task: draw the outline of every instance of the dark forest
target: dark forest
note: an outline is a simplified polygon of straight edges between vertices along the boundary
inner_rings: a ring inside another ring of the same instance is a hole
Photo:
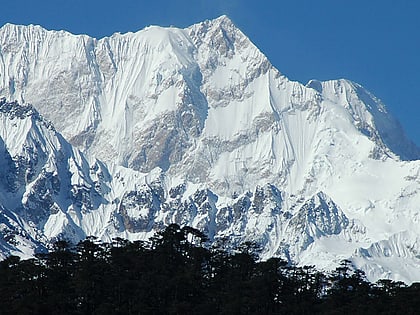
[[[353,268],[350,261],[344,261],[334,271],[327,273],[318,271],[312,266],[294,266],[279,258],[272,258],[265,261],[258,260],[258,249],[253,243],[245,243],[229,253],[221,246],[210,245],[205,235],[196,229],[172,224],[147,241],[132,242],[117,238],[110,243],[100,242],[93,238],[88,238],[73,247],[65,241],[56,242],[51,252],[36,255],[33,259],[23,260],[13,255],[0,262],[0,314],[403,314],[418,314],[420,310],[420,284],[416,283],[408,286],[401,282],[386,280],[370,283],[362,272]]]

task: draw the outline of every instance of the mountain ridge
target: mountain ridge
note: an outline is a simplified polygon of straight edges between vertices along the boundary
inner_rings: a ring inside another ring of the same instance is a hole
[[[416,236],[420,234],[416,222],[420,209],[420,150],[407,138],[398,122],[388,113],[382,102],[358,84],[347,80],[313,81],[306,85],[288,80],[226,16],[183,29],[152,26],[135,33],[117,34],[97,40],[91,37],[28,27],[34,34],[27,42],[18,40],[19,34],[6,37],[11,25],[0,29],[0,96],[4,98],[0,115],[4,125],[0,137],[4,144],[5,160],[14,165],[9,173],[17,179],[22,193],[13,195],[16,207],[1,201],[4,207],[5,232],[16,226],[31,234],[17,246],[5,241],[5,253],[21,252],[26,255],[62,237],[75,241],[92,234],[106,240],[116,237],[144,239],[171,222],[203,229],[215,241],[227,238],[232,246],[246,240],[257,241],[263,248],[262,257],[281,256],[298,263],[332,268],[342,259],[350,258],[374,280],[387,275],[409,282],[420,279],[418,272],[398,274],[402,254],[412,269],[420,264],[415,251],[420,251]],[[25,104],[31,103],[44,121],[50,121],[51,130],[34,124],[35,141],[16,143],[14,150],[10,130],[16,129],[17,138],[25,136],[29,121],[28,117],[18,120],[10,114],[11,103],[5,100],[18,100],[17,111],[24,112]],[[38,146],[46,139],[68,149]],[[391,256],[386,246],[393,248],[411,247],[408,251],[395,250]],[[15,231],[3,235],[21,235]],[[54,190],[57,179],[62,184]]]

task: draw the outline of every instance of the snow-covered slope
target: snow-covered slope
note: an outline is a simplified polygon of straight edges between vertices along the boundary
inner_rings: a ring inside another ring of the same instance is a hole
[[[312,81],[305,85],[291,81],[281,74],[253,44],[225,15],[184,29],[149,27],[136,33],[118,34],[98,40],[87,36],[46,30],[38,26],[19,26],[8,24],[0,28],[0,95],[11,101],[16,99],[21,105],[3,100],[0,108],[2,157],[1,219],[4,238],[1,243],[3,253],[22,251],[29,253],[60,237],[76,240],[93,234],[107,240],[117,236],[133,239],[145,238],[168,223],[188,224],[205,230],[213,240],[226,239],[231,246],[249,239],[256,241],[263,247],[262,257],[277,255],[302,264],[314,264],[324,268],[334,267],[341,259],[350,258],[373,279],[387,277],[408,281],[420,280],[419,242],[420,184],[420,150],[405,136],[401,127],[378,99],[359,85],[348,80]],[[6,235],[20,235],[18,246]]]
[[[10,244],[3,250],[3,254],[20,250],[26,254],[25,247],[29,244],[31,249],[35,246],[47,245],[49,241],[62,235],[71,240],[77,240],[86,236],[79,226],[79,219],[82,213],[97,207],[101,204],[106,202],[101,196],[102,191],[106,184],[106,180],[101,177],[101,166],[99,162],[90,165],[81,153],[66,142],[62,136],[56,132],[51,123],[47,121],[30,105],[21,106],[15,102],[10,103],[1,98],[0,103],[0,140],[2,149],[1,164],[2,175],[1,179],[0,202],[3,208],[1,212],[2,230],[3,240]]]

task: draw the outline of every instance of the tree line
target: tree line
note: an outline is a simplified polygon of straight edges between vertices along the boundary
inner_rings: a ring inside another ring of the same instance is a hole
[[[361,271],[353,269],[350,261],[345,261],[332,272],[327,273],[316,270],[313,266],[294,266],[279,258],[271,258],[265,261],[258,260],[257,249],[253,243],[244,243],[235,250],[227,252],[222,245],[210,246],[205,235],[196,229],[172,224],[146,241],[129,241],[118,238],[109,243],[100,242],[91,237],[73,246],[64,241],[58,241],[51,252],[37,255],[33,259],[23,260],[16,256],[11,256],[0,262],[0,314],[183,314],[401,314],[418,314],[420,307],[420,284],[407,285],[389,280],[381,280],[376,283],[370,283]]]

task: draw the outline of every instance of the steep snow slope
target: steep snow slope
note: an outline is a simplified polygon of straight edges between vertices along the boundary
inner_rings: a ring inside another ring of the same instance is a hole
[[[173,162],[179,161],[185,147],[189,146],[191,138],[200,133],[207,108],[206,102],[199,89],[200,81],[200,72],[192,57],[194,47],[184,30],[151,27],[134,34],[116,35],[99,41],[85,36],[77,36],[64,32],[49,32],[37,26],[24,27],[7,24],[0,31],[2,87],[1,94],[8,98],[33,103],[47,119],[51,120],[71,143],[101,158],[134,168],[150,171],[155,166],[166,168]]]
[[[138,170],[149,171],[157,166],[166,169],[175,162],[179,162],[201,132],[205,122],[212,123],[211,117],[207,120],[208,110],[214,109],[227,119],[238,113],[237,106],[246,117],[235,121],[236,126],[229,126],[229,138],[242,129],[247,129],[253,118],[258,117],[259,122],[255,121],[257,130],[268,119],[291,106],[308,106],[316,97],[314,92],[298,83],[290,82],[274,69],[266,58],[231,22],[228,18],[224,16],[218,19],[201,23],[184,30],[172,28],[149,27],[136,33],[118,34],[98,40],[82,35],[76,36],[65,32],[47,31],[38,26],[17,26],[9,24],[0,29],[0,61],[1,77],[0,94],[8,99],[34,104],[42,114],[54,124],[72,144],[104,160],[114,161]],[[398,154],[405,159],[417,158],[420,154],[408,142],[393,120],[384,114],[377,127],[379,134],[391,135],[388,129],[398,133],[391,145],[405,147]],[[219,128],[223,121],[213,125],[219,132],[227,131]],[[345,89],[338,100],[345,102]],[[365,91],[361,94],[364,99],[369,98],[369,94]],[[371,113],[377,117],[374,104]]]
[[[90,165],[81,153],[77,150],[72,148],[36,110],[31,105],[21,106],[16,103],[8,103],[3,98],[0,102],[0,139],[2,147],[2,175],[0,195],[0,203],[3,207],[1,214],[3,239],[16,248],[3,249],[3,254],[17,250],[25,251],[26,242],[30,243],[32,247],[36,245],[47,245],[48,241],[63,235],[70,240],[78,240],[86,236],[79,226],[79,220],[82,214],[105,202],[101,195],[106,185],[106,180],[101,177],[101,164],[97,162]]]
[[[420,150],[406,137],[397,121],[389,115],[381,102],[361,86],[348,80],[312,81],[305,85],[290,81],[269,63],[267,59],[226,16],[184,29],[149,27],[136,33],[118,34],[100,40],[63,32],[47,31],[37,26],[6,25],[0,29],[0,96],[35,106],[42,116],[31,107],[15,105],[2,101],[4,165],[24,161],[22,170],[3,172],[21,178],[18,191],[9,192],[13,198],[1,198],[3,221],[29,232],[28,246],[45,245],[56,238],[65,237],[76,240],[89,234],[108,240],[116,236],[132,239],[145,238],[164,225],[173,222],[192,225],[204,230],[215,240],[226,237],[232,246],[245,240],[257,240],[263,248],[263,257],[279,255],[299,263],[331,268],[343,258],[350,258],[374,280],[380,277],[389,277],[406,281],[420,280],[419,252],[420,172]],[[84,152],[74,149],[55,130],[41,128],[29,118],[13,120],[10,107],[33,113],[45,124],[45,116],[69,142]],[[46,190],[45,182],[59,180],[60,188]],[[18,248],[5,240],[2,244],[5,253]],[[10,185],[10,176],[4,176],[4,186]],[[36,199],[37,210],[28,206]]]

